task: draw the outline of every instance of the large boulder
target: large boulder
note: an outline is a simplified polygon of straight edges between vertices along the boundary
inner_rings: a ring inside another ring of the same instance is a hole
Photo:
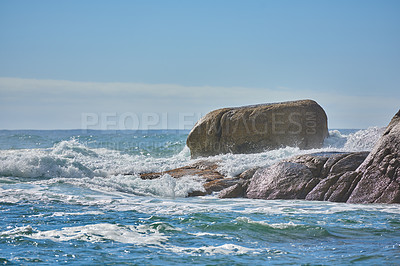
[[[191,131],[187,139],[187,145],[190,149],[192,158],[204,156],[209,156],[228,153],[255,153],[287,146],[294,146],[304,149],[318,148],[322,146],[324,139],[328,136],[327,121],[327,117],[322,107],[312,100],[301,100],[270,104],[264,104],[232,108],[225,108],[216,110],[209,113],[199,120]]]
[[[249,198],[270,199],[302,199],[315,200],[346,201],[349,196],[347,192],[351,186],[350,177],[342,178],[346,173],[353,171],[362,163],[367,156],[368,152],[341,153],[333,152],[327,152],[325,153],[307,154],[294,157],[275,164],[268,167],[263,167],[258,169],[250,180],[246,193],[243,195]],[[219,196],[224,198],[224,195]]]
[[[358,181],[347,202],[350,203],[400,203],[400,109],[392,119],[382,136],[378,141],[369,155],[366,159],[352,175],[355,175],[354,179]]]

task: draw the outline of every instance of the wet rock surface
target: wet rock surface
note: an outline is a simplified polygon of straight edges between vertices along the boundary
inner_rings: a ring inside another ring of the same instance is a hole
[[[159,178],[166,174],[167,174],[175,178],[180,178],[184,176],[196,176],[202,178],[204,181],[204,185],[205,191],[194,191],[189,194],[189,196],[201,196],[209,194],[220,191],[235,184],[238,178],[228,178],[221,174],[218,170],[218,161],[212,161],[202,160],[187,166],[178,168],[162,172],[150,173],[144,173],[140,174],[140,178],[145,179],[154,179]]]

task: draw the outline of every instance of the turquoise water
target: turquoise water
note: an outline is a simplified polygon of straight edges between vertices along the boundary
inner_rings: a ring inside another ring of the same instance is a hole
[[[105,265],[110,264],[147,265],[249,265],[282,264],[341,265],[353,264],[366,265],[383,264],[400,265],[400,205],[358,205],[338,203],[300,201],[233,199],[218,199],[216,195],[193,198],[184,198],[193,189],[201,189],[202,185],[198,178],[189,176],[176,180],[166,174],[158,180],[141,180],[136,173],[165,170],[192,163],[185,142],[188,131],[153,131],[149,132],[117,131],[0,131],[0,263],[21,265],[44,264]],[[217,156],[209,159],[219,161],[220,171],[230,177],[250,167],[267,165],[297,154],[310,152],[288,147],[283,149],[250,155],[229,155]],[[341,130],[331,131],[331,137],[325,142],[325,147],[311,152],[333,150],[367,150],[371,148],[383,129],[371,128],[366,130]]]

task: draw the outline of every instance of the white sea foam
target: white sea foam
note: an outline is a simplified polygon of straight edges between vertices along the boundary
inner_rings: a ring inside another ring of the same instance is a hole
[[[124,154],[118,151],[103,148],[95,149],[88,148],[74,139],[55,144],[52,148],[48,149],[3,150],[0,151],[0,176],[6,176],[32,178],[55,178],[59,177],[76,178],[102,176],[130,173],[138,173],[154,171],[160,172],[181,166],[188,162],[189,158],[186,150],[177,155],[170,158],[157,158],[141,155],[134,155]]]
[[[324,148],[328,149],[332,148],[334,149],[338,149],[341,151],[349,151],[347,152],[353,151],[357,152],[358,151],[370,151],[378,140],[382,135],[385,129],[384,127],[370,127],[370,128],[357,131],[346,135],[341,133],[337,130],[333,130],[329,132],[329,137],[325,140],[324,144]]]
[[[104,223],[100,223],[98,224],[92,224],[83,226],[69,227],[65,227],[59,230],[54,230],[42,231],[36,230],[29,226],[19,227],[4,232],[0,232],[0,236],[12,237],[25,236],[34,239],[46,239],[58,242],[76,240],[84,241],[93,243],[98,242],[111,241],[139,245],[160,245],[168,240],[168,237],[163,234],[160,230],[174,230],[172,227],[144,225],[135,226],[131,225],[112,224]]]
[[[69,179],[62,181],[75,185],[86,187],[95,190],[103,191],[105,190],[111,192],[116,191],[145,196],[157,196],[169,198],[182,197],[186,197],[191,191],[205,191],[201,180],[195,176],[184,176],[178,179],[176,179],[165,173],[163,176],[157,179],[149,180],[144,180],[135,175],[120,175],[105,177],[86,178],[74,180]]]
[[[0,232],[0,237],[16,237],[24,235],[29,235],[33,233],[34,231],[34,229],[29,225],[27,226],[16,227],[12,229],[10,229],[11,227],[9,226],[8,228],[11,230]]]
[[[219,166],[218,171],[227,176],[232,177],[241,173],[246,170],[254,167],[267,166],[272,164],[281,160],[303,152],[299,148],[293,147],[288,147],[270,151],[266,151],[262,153],[252,154],[227,154],[215,156],[212,158],[218,161]]]
[[[156,180],[141,180],[136,173],[151,172],[160,172],[186,165],[192,162],[189,150],[186,146],[180,153],[168,158],[155,158],[150,156],[125,154],[119,151],[102,148],[90,148],[73,139],[54,144],[53,148],[43,149],[0,150],[0,174],[2,186],[0,190],[1,202],[17,202],[23,200],[28,200],[32,197],[36,199],[50,199],[57,196],[71,202],[81,199],[79,195],[66,195],[45,187],[54,184],[68,184],[103,192],[121,192],[146,196],[157,196],[170,198],[187,196],[192,190],[203,190],[202,181],[194,176],[187,176],[176,180],[167,174]],[[357,151],[370,150],[382,133],[384,129],[374,127],[347,135],[342,134],[338,131],[330,131],[330,137],[326,139],[324,147],[320,149],[303,150],[293,147],[288,147],[256,154],[227,154],[210,157],[207,159],[216,161],[219,165],[218,171],[227,176],[234,176],[252,167],[267,166],[286,158],[299,154],[328,151]],[[18,186],[12,187],[15,182],[14,178],[25,178],[25,187]]]
[[[242,254],[259,254],[264,250],[260,249],[249,248],[234,244],[224,244],[217,246],[209,245],[211,246],[193,247],[189,247],[169,246],[165,246],[164,249],[168,250],[175,253],[180,253],[192,255],[196,256],[196,255],[200,256],[203,255],[210,256],[218,254],[226,255],[235,254],[235,255]]]
[[[96,211],[89,211],[85,212],[55,212],[50,216],[53,217],[57,217],[64,216],[62,217],[69,216],[75,216],[92,215],[100,215],[104,214],[104,212]]]
[[[186,247],[173,245],[168,243],[169,237],[162,232],[168,231],[181,231],[166,224],[158,223],[146,225],[140,225],[136,226],[132,225],[113,224],[105,223],[98,223],[81,226],[67,227],[57,230],[40,231],[29,226],[17,227],[6,231],[0,232],[0,237],[14,238],[23,236],[33,239],[44,239],[56,242],[72,241],[75,240],[95,243],[109,241],[113,241],[121,243],[143,246],[152,245],[174,253],[188,254],[193,255],[204,255],[209,256],[219,254],[225,255],[234,254],[258,254],[265,250],[261,249],[248,248],[240,245],[234,244],[213,245],[197,247]],[[198,234],[202,236],[210,234]]]
[[[102,211],[132,211],[154,215],[189,215],[195,213],[208,213],[212,212],[229,213],[236,213],[243,217],[254,214],[277,215],[314,214],[331,214],[344,212],[365,211],[400,214],[400,205],[382,205],[348,204],[327,202],[292,200],[272,200],[268,201],[248,199],[220,199],[210,196],[187,198],[180,198],[184,195],[175,192],[176,199],[167,190],[160,192],[162,185],[157,189],[153,189],[147,196],[138,196],[129,192],[122,192],[108,184],[99,183],[94,185],[90,183],[91,179],[52,179],[50,180],[41,180],[26,184],[11,184],[6,187],[0,188],[0,202],[5,203],[32,202],[50,202],[54,201],[85,206],[95,206]],[[141,189],[149,191],[145,184],[148,180],[139,180],[144,182]],[[63,185],[74,187],[74,189],[63,189]],[[151,193],[165,195],[162,197],[156,197]],[[120,180],[120,187],[124,184],[124,180]],[[157,182],[153,181],[153,185],[158,186]],[[103,189],[109,187],[109,192]],[[194,181],[194,185],[201,184]],[[103,181],[108,179],[103,177]],[[62,215],[56,213],[53,215]]]
[[[220,238],[227,240],[232,240],[235,238],[226,234],[222,234],[206,232],[202,232],[192,233],[188,232],[189,235],[193,235],[197,237],[210,236],[214,238],[217,238],[222,239]]]
[[[302,150],[296,147],[287,147],[255,154],[227,154],[210,157],[208,158],[217,162],[218,162],[219,166],[218,170],[223,174],[230,177],[237,175],[248,169],[255,167],[269,166],[283,159],[302,154],[335,151],[339,152],[360,151],[368,151],[372,149],[376,142],[384,132],[384,128],[372,127],[367,129],[358,131],[348,135],[342,134],[337,130],[331,130],[329,136],[325,141],[323,147],[318,149]]]
[[[266,221],[255,221],[247,217],[239,217],[235,219],[238,222],[252,224],[260,225],[277,229],[282,229],[293,228],[298,227],[303,225],[300,224],[295,224],[294,222],[280,223],[270,223]]]
[[[347,141],[348,135],[343,134],[338,130],[331,130],[329,131],[329,135],[324,141],[324,147],[331,148],[339,148],[337,149],[343,148]]]
[[[361,151],[363,150],[368,151],[372,150],[373,147],[380,137],[381,137],[385,130],[385,128],[373,127],[371,127],[365,130],[361,130],[349,135],[343,149],[347,151]]]

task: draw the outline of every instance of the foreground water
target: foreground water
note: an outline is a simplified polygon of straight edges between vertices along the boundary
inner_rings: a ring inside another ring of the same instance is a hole
[[[191,175],[178,180],[166,175],[158,180],[141,180],[136,173],[166,170],[192,163],[185,142],[188,131],[152,131],[148,132],[120,131],[0,131],[0,263],[11,264],[53,264],[102,265],[106,264],[173,265],[204,264],[210,265],[321,264],[331,265],[346,264],[400,264],[400,205],[359,205],[325,202],[235,199],[218,199],[215,195],[193,198],[184,198],[190,191],[202,189],[202,181]],[[267,165],[297,154],[322,151],[353,151],[370,150],[382,132],[378,127],[365,130],[341,130],[331,131],[323,149],[304,151],[290,147],[258,154],[217,156],[209,159],[220,161],[220,171],[229,176],[233,176],[250,167]]]

